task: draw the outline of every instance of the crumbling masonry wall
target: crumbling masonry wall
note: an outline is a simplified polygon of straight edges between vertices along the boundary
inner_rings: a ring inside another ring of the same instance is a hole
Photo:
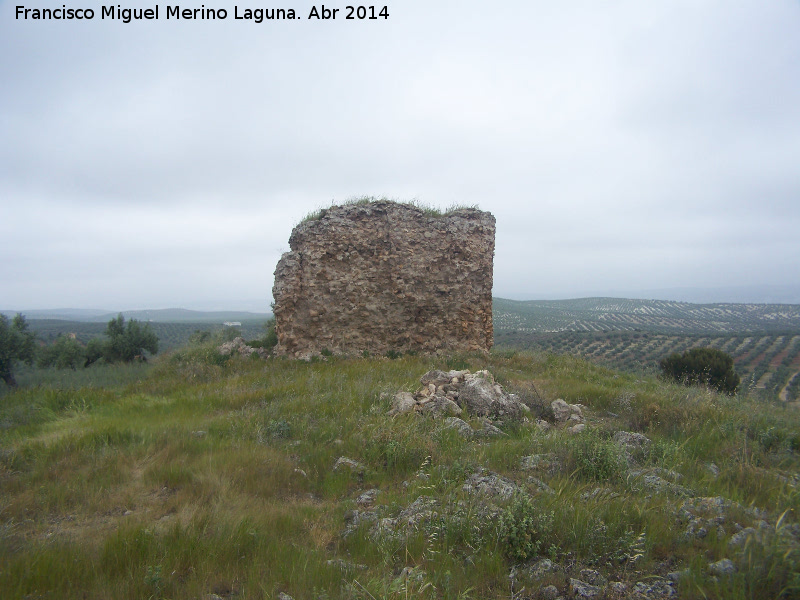
[[[273,293],[279,354],[305,358],[327,350],[337,354],[361,354],[383,355],[391,351],[428,353],[488,350],[493,344],[492,297],[495,218],[489,213],[474,209],[460,209],[441,217],[429,214],[415,206],[385,201],[336,206],[323,212],[320,218],[302,223],[293,230],[289,242],[291,251],[283,255],[276,268]]]

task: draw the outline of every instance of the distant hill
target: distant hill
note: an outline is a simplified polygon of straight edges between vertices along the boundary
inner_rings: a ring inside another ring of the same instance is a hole
[[[243,311],[199,311],[177,308],[169,309],[150,309],[121,311],[125,319],[136,319],[142,321],[165,323],[220,323],[235,321],[263,321],[271,317],[271,313],[262,313]],[[115,317],[120,313],[105,310],[83,309],[50,309],[40,310],[19,311],[29,320],[61,320],[94,323],[104,323]],[[3,315],[13,316],[18,311],[2,310]]]
[[[25,316],[28,320],[35,319],[51,319],[88,322],[109,314],[109,311],[100,309],[83,309],[57,308],[59,309],[23,310],[0,310],[0,314],[4,314],[9,317],[12,317],[19,312]]]
[[[800,331],[800,304],[694,304],[673,301],[608,298],[587,298],[568,300],[519,301],[494,298],[494,323],[495,333],[511,332],[540,333],[577,332],[640,331],[666,333],[713,333],[717,334],[732,333],[789,331]]]
[[[35,332],[40,342],[50,343],[60,334],[66,334],[74,337],[84,345],[92,338],[104,335],[107,327],[106,322],[84,321],[73,321],[57,319],[28,319],[31,331]],[[183,321],[163,322],[154,320],[148,324],[159,339],[159,348],[160,352],[168,351],[186,344],[194,332],[199,331],[217,332],[226,328],[223,321]],[[257,319],[243,319],[234,321],[242,324],[234,327],[243,336],[249,340],[263,337],[265,332],[264,325],[267,320],[267,315]]]
[[[800,284],[782,284],[778,285],[748,285],[717,287],[680,287],[647,289],[613,288],[574,291],[568,294],[563,292],[553,293],[539,293],[535,296],[541,300],[561,300],[565,298],[630,298],[653,299],[700,304],[732,303],[741,304],[800,304]],[[517,293],[510,296],[518,300],[524,300],[531,297],[530,293]],[[787,274],[787,280],[793,281],[798,279],[797,275]]]
[[[800,304],[721,303],[701,304],[673,301],[597,297],[562,300],[541,300],[519,301],[497,298],[493,299],[494,327],[496,332],[525,332],[530,333],[644,331],[674,334],[679,333],[715,334],[761,332],[800,331]],[[262,322],[271,317],[270,313],[239,311],[198,311],[178,308],[122,311],[125,318],[157,323],[222,324],[226,322]],[[105,323],[117,316],[117,312],[93,309],[54,309],[21,311],[30,320],[60,320],[90,323]],[[11,316],[17,311],[0,311]]]
[[[733,303],[800,304],[800,285],[785,284],[787,285],[736,286],[713,288],[707,288],[691,287],[648,290],[635,294],[611,294],[615,296],[632,296],[640,298],[653,298],[703,304],[724,302]]]
[[[122,311],[123,316],[127,319],[133,318],[138,320],[165,323],[219,323],[235,321],[263,321],[272,316],[268,313],[259,313],[243,311],[199,311],[177,308],[170,309],[142,310]],[[117,316],[118,313],[110,313],[91,319],[93,321],[106,321]]]

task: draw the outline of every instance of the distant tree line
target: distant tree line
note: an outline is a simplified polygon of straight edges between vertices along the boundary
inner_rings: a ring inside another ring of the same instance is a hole
[[[16,363],[36,364],[41,367],[69,368],[74,369],[87,367],[97,362],[114,363],[129,363],[137,360],[146,361],[147,353],[156,354],[158,350],[158,338],[147,323],[143,324],[134,319],[126,321],[122,314],[108,322],[104,338],[93,338],[85,346],[69,335],[59,334],[52,344],[43,346],[37,344],[35,334],[30,331],[24,316],[17,314],[11,321],[4,315],[0,315],[0,377],[10,387],[16,386],[13,370]]]

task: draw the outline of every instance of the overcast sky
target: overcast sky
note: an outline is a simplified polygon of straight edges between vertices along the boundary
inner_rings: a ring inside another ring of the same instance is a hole
[[[66,7],[95,9],[93,21],[15,20],[16,1],[0,0],[0,308],[192,308],[269,309],[274,269],[294,225],[313,209],[365,195],[417,201],[443,208],[453,204],[477,205],[497,217],[494,296],[521,299],[559,298],[682,287],[726,287],[800,284],[800,7],[797,0],[508,1],[402,0],[388,4],[389,19],[347,21],[343,2],[335,21],[307,20],[313,2],[241,3],[238,8],[293,7],[300,18],[293,21],[235,21],[232,3],[205,1],[205,8],[228,8],[227,20],[167,20],[163,3],[158,20],[125,23],[100,18],[101,2],[82,0]],[[34,1],[27,8],[60,8],[64,2]],[[121,7],[154,7],[148,2],[122,3]]]

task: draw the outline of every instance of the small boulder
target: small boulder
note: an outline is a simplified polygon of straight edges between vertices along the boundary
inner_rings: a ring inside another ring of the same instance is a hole
[[[421,523],[428,521],[438,516],[438,512],[435,510],[438,506],[438,502],[435,498],[427,496],[419,496],[416,500],[409,505],[400,513],[395,521],[406,525],[407,529],[413,529]]]
[[[616,444],[625,448],[643,448],[648,446],[651,444],[651,440],[644,435],[636,432],[617,431],[614,435],[613,439]]]
[[[566,422],[569,418],[572,412],[568,404],[562,399],[555,399],[551,404],[551,408],[556,422],[562,423]]]
[[[598,571],[593,569],[582,569],[580,572],[581,580],[586,582],[592,585],[599,586],[604,586],[607,582],[606,578]]]
[[[348,511],[344,518],[345,528],[342,533],[342,537],[347,537],[351,535],[360,527],[365,524],[374,525],[378,520],[378,514],[373,510],[357,510]]]
[[[548,559],[541,559],[529,567],[527,570],[533,579],[541,579],[550,574],[559,571],[559,566]]]
[[[450,383],[452,378],[449,374],[439,370],[431,370],[423,375],[420,380],[421,384],[427,387],[432,384],[435,390],[438,387]]]
[[[546,453],[520,457],[520,467],[521,469],[547,473],[551,475],[558,473],[561,469],[562,465],[558,457],[552,453]]]
[[[462,413],[462,409],[449,397],[434,394],[420,401],[416,408],[419,412],[435,417],[443,415],[458,416]]]
[[[496,418],[506,418],[519,419],[529,409],[513,395],[506,394],[499,385],[495,384],[490,379],[481,377],[474,377],[465,381],[460,390],[458,399],[461,406],[472,414],[479,416],[484,416]]]
[[[623,596],[627,593],[628,587],[626,583],[616,581],[618,582],[611,582],[609,585],[609,590],[616,595]]]
[[[365,570],[368,568],[366,565],[353,563],[342,559],[331,559],[326,561],[326,564],[331,567],[338,569],[344,572],[349,572],[357,570]]]
[[[559,592],[557,587],[553,585],[548,585],[540,590],[540,597],[544,600],[556,600],[559,596]]]
[[[465,492],[481,494],[487,496],[496,496],[505,500],[511,498],[514,493],[520,490],[519,486],[510,480],[496,473],[482,469],[478,472],[473,474],[465,483],[462,488]]]
[[[552,495],[555,494],[555,491],[543,481],[535,477],[529,476],[527,480],[530,485],[534,487],[537,493],[544,493]]]
[[[503,436],[508,435],[494,425],[488,419],[484,419],[482,425],[482,429],[475,434],[483,437],[490,437]]]
[[[381,490],[374,488],[364,492],[357,497],[356,503],[363,506],[371,506],[374,502],[377,496]]]
[[[570,578],[570,591],[574,598],[593,598],[599,596],[603,592],[602,588],[574,578]]]
[[[672,483],[654,474],[645,474],[641,471],[630,471],[628,478],[632,489],[637,490],[649,491],[656,493],[666,493],[685,498],[691,497],[695,494],[688,489],[680,485]]]
[[[449,417],[445,419],[445,427],[454,429],[461,435],[466,438],[472,437],[474,432],[468,423],[457,417]]]
[[[391,409],[388,413],[389,416],[393,416],[413,411],[416,405],[416,401],[413,395],[408,392],[401,391],[395,394],[392,400],[392,405]]]
[[[718,576],[726,576],[731,575],[736,572],[736,567],[732,560],[728,559],[722,559],[722,560],[709,564],[708,568],[711,573]]]
[[[754,537],[754,539],[758,539],[757,534],[757,530],[752,527],[747,527],[736,533],[732,536],[728,543],[732,547],[739,547],[743,548],[750,537]]]
[[[334,465],[333,470],[338,471],[344,468],[349,468],[353,472],[362,472],[366,469],[364,465],[352,459],[342,456],[337,459]]]
[[[655,580],[646,582],[637,582],[633,587],[634,597],[643,600],[658,600],[662,598],[670,598],[678,595],[676,590],[673,585],[673,582],[666,580]]]

